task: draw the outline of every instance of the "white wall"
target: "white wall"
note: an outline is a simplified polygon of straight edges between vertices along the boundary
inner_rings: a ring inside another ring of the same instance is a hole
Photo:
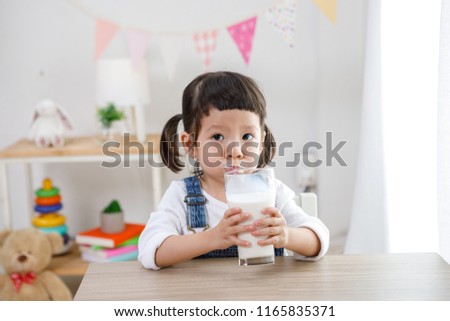
[[[329,24],[321,23],[319,27],[319,87],[319,110],[318,123],[319,139],[325,140],[325,132],[333,132],[333,147],[341,141],[347,141],[340,151],[340,154],[348,166],[342,167],[334,161],[331,167],[321,167],[318,185],[319,205],[323,220],[332,225],[332,236],[341,236],[347,232],[351,213],[359,140],[359,130],[362,95],[362,82],[364,58],[367,1],[338,1],[338,24],[334,27]]]
[[[244,73],[254,78],[262,85],[268,104],[268,122],[278,142],[292,141],[295,147],[286,152],[286,158],[277,157],[277,176],[296,191],[296,169],[280,166],[309,141],[316,140],[325,145],[325,132],[332,130],[334,141],[348,140],[341,153],[349,167],[319,167],[319,214],[335,236],[346,232],[350,213],[355,166],[361,93],[366,1],[355,0],[338,1],[336,26],[332,25],[309,0],[301,0],[299,3],[294,50],[289,47],[261,15],[258,21],[250,65],[245,65],[235,45],[225,30],[221,30],[210,70],[226,69]],[[46,97],[61,103],[70,116],[74,127],[73,136],[95,134],[95,65],[93,60],[95,20],[65,1],[51,0],[34,1],[20,0],[11,1],[0,0],[0,148],[4,148],[26,135],[34,105]],[[70,231],[74,233],[98,224],[98,214],[112,198],[119,198],[129,220],[145,222],[151,209],[150,174],[142,174],[145,169],[104,169],[95,164],[34,165],[33,189],[38,188],[42,177],[50,176],[61,189],[64,205],[62,213],[67,216]],[[173,82],[169,82],[158,44],[158,39],[154,37],[146,55],[151,83],[152,101],[146,120],[149,131],[158,133],[167,119],[180,111],[181,93],[188,82],[204,70],[190,39],[186,39]],[[29,225],[23,192],[26,187],[22,166],[16,165],[10,168],[13,227],[17,228]],[[128,57],[123,31],[119,32],[102,55],[106,58]],[[164,185],[177,176],[168,173]]]

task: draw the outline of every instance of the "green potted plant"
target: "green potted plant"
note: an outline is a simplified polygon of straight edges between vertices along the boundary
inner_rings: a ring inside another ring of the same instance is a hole
[[[101,230],[105,233],[111,234],[116,233],[122,232],[125,227],[124,220],[124,216],[120,205],[117,200],[113,200],[103,211],[101,214]]]
[[[109,103],[104,107],[98,108],[97,115],[102,127],[103,136],[108,139],[112,139],[113,133],[114,135],[113,126],[114,124],[125,119],[125,113],[117,108],[114,103]]]

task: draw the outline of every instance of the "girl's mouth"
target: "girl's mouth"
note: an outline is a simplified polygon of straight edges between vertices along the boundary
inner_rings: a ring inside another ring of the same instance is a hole
[[[239,166],[235,165],[231,166],[227,166],[225,167],[225,171],[226,173],[237,172],[241,171],[243,168]]]

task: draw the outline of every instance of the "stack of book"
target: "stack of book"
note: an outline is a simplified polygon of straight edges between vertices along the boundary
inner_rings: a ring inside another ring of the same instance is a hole
[[[125,223],[125,229],[119,233],[109,234],[102,232],[101,228],[99,227],[78,233],[75,237],[75,241],[79,246],[81,254],[81,258],[86,261],[99,263],[104,262],[112,262],[136,260],[138,255],[138,238],[145,226],[144,224]]]

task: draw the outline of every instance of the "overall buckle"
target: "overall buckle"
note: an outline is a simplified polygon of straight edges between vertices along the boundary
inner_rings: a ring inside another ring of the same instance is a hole
[[[206,203],[206,198],[204,195],[200,194],[191,194],[186,196],[185,195],[184,201],[188,206],[205,205]]]

